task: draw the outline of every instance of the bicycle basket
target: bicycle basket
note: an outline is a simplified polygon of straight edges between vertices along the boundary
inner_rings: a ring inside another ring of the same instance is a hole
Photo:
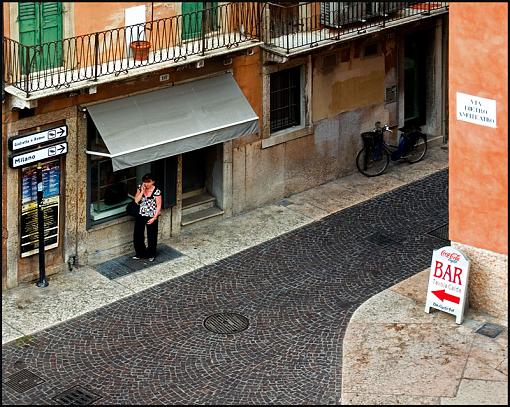
[[[382,133],[371,131],[373,132],[365,132],[361,134],[361,139],[362,137],[363,144],[366,149],[371,149],[376,146],[383,143],[383,137]]]
[[[361,134],[362,141],[365,148],[369,148],[373,146],[375,133],[371,132],[365,132]]]

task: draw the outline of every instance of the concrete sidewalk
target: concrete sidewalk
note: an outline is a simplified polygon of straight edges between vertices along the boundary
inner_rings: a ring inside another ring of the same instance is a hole
[[[428,269],[374,296],[355,311],[351,319],[344,338],[342,386],[342,404],[420,404],[443,405],[455,404],[466,405],[508,405],[508,335],[507,322],[473,310],[468,311],[461,326],[456,324],[454,316],[433,309],[430,314],[424,312],[429,273]],[[475,332],[486,323],[497,324],[505,329],[493,339]]]
[[[473,399],[471,391],[489,391],[497,404],[507,399],[507,329],[495,339],[488,342],[473,331],[485,321],[493,322],[490,317],[469,312],[464,324],[457,327],[452,316],[441,313],[425,314],[423,310],[427,270],[418,275],[374,297],[357,310],[350,323],[344,342],[343,383],[343,403],[448,403]],[[417,180],[448,167],[448,151],[436,146],[430,148],[425,160],[411,166],[405,163],[391,164],[386,175],[370,179],[356,173],[289,197],[281,201],[211,225],[186,231],[179,236],[162,242],[182,253],[180,257],[110,281],[91,267],[81,267],[49,277],[50,287],[41,289],[30,283],[2,293],[2,344],[26,336],[202,267],[322,218],[330,214]],[[505,320],[496,322],[508,326]]]

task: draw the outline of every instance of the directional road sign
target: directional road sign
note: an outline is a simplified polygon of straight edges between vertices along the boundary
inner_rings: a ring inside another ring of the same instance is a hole
[[[11,168],[23,167],[42,160],[66,154],[68,151],[68,142],[62,142],[62,143],[46,146],[38,150],[32,151],[17,155],[10,156],[10,164]]]
[[[12,151],[16,151],[41,144],[51,142],[55,142],[67,137],[68,133],[67,125],[63,125],[58,127],[49,129],[36,133],[15,137],[9,139],[8,141],[9,149]]]

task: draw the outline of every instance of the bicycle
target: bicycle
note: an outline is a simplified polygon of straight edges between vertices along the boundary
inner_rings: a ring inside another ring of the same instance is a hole
[[[363,147],[358,153],[356,159],[356,165],[359,171],[365,176],[370,177],[381,175],[386,171],[390,160],[395,161],[405,161],[411,164],[421,161],[425,155],[427,150],[427,138],[426,134],[422,133],[420,128],[416,127],[411,129],[404,127],[398,129],[402,132],[398,146],[387,144],[384,140],[384,132],[392,132],[388,125],[381,126],[380,122],[376,122],[375,127],[372,131],[362,133]]]

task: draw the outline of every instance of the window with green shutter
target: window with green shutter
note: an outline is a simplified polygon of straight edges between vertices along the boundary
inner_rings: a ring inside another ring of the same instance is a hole
[[[31,46],[28,50],[28,55],[25,49],[20,53],[21,63],[24,73],[30,65],[29,71],[32,72],[59,66],[62,64],[62,2],[18,2],[18,8],[19,34],[21,44]]]
[[[200,38],[202,34],[202,30],[204,30],[205,34],[218,29],[218,2],[182,2],[182,39],[185,40]]]

